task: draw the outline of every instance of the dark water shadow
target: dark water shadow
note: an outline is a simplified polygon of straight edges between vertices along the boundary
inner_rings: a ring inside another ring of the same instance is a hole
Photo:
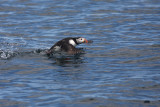
[[[53,61],[53,63],[51,64],[65,67],[76,65],[83,63],[84,63],[83,57],[85,53],[80,53],[72,55],[68,55],[63,53],[54,53],[56,54],[52,54],[52,56],[48,56],[48,59]]]

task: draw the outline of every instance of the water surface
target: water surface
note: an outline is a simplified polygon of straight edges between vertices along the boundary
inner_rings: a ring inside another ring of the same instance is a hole
[[[130,106],[137,107],[156,107],[160,106],[160,52],[160,1],[156,0],[136,0],[132,1],[124,0],[72,0],[68,1],[62,0],[55,1],[51,0],[1,0],[0,3],[0,106],[7,107],[35,106],[50,107],[56,106],[61,107],[67,106],[68,107],[83,107],[81,106],[90,107],[115,107],[119,106],[126,107]],[[85,54],[77,56],[70,56],[49,58],[45,55],[44,51],[52,46],[57,41],[66,37],[77,37],[81,36],[89,40],[93,40],[93,44],[83,44],[79,46],[84,48]]]

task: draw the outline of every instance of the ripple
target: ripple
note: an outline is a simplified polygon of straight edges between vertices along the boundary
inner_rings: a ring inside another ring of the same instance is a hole
[[[7,106],[27,106],[28,104],[28,103],[20,101],[10,100],[4,99],[0,99],[0,106],[4,107]]]
[[[127,106],[139,106],[143,107],[148,106],[159,106],[159,89],[159,64],[160,40],[159,36],[160,32],[160,17],[159,15],[160,11],[159,1],[155,0],[133,0],[135,1],[121,0],[91,0],[69,1],[61,0],[57,1],[49,0],[34,0],[30,1],[24,0],[0,0],[0,23],[1,27],[0,32],[0,101],[1,106],[69,106],[73,107],[78,106]],[[76,36],[81,36],[94,41],[92,44],[85,44],[78,46],[84,48],[85,53],[78,56],[56,55],[49,57],[45,54],[45,50],[48,49],[56,42],[60,39],[67,37],[74,37]]]

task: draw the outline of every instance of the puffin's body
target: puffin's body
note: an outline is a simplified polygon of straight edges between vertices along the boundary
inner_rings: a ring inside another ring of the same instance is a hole
[[[80,44],[83,43],[88,43],[88,42],[85,38],[79,37],[71,38],[73,37],[67,37],[69,38],[65,38],[61,40],[56,43],[48,50],[47,54],[51,54],[55,52],[67,52],[69,54],[75,54],[83,52],[81,51],[83,50],[81,50],[77,48],[75,48],[75,46]]]

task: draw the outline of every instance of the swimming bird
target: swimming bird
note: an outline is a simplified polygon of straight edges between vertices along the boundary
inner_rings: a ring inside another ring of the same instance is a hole
[[[55,43],[47,52],[47,54],[51,54],[55,52],[67,52],[69,54],[74,54],[80,53],[84,52],[80,49],[76,48],[77,45],[84,43],[88,43],[88,40],[82,37],[68,37],[66,38],[65,38]]]

